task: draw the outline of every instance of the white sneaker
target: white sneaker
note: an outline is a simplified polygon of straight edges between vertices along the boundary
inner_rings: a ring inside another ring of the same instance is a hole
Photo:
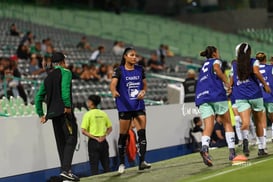
[[[80,181],[80,178],[72,173],[73,172],[68,172],[64,171],[59,175],[63,178],[65,178],[63,180],[78,181]]]
[[[125,165],[124,164],[120,164],[118,169],[118,173],[121,174],[123,174],[125,171]]]

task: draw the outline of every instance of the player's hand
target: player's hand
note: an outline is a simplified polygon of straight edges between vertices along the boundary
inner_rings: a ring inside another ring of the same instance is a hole
[[[137,98],[140,99],[144,99],[145,94],[146,94],[145,90],[141,90],[138,95]]]
[[[40,118],[40,122],[43,124],[47,122],[46,118],[47,117],[43,116],[41,117]]]
[[[71,112],[71,108],[64,108],[64,113],[70,114]]]
[[[112,92],[112,95],[115,99],[115,97],[119,97],[120,95],[116,90]]]
[[[106,138],[106,136],[102,136],[98,138],[97,137],[97,141],[100,143],[103,142]]]
[[[226,91],[226,92],[228,95],[231,94],[232,91],[230,83],[226,82],[228,83],[224,83],[224,88]]]
[[[271,91],[270,87],[266,84],[265,83],[264,88],[265,92],[270,93],[271,93]]]

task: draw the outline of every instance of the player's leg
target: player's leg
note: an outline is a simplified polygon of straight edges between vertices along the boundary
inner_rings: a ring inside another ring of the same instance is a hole
[[[146,169],[151,168],[151,164],[147,163],[145,160],[145,156],[147,149],[146,129],[146,113],[143,111],[138,111],[136,112],[135,121],[135,126],[137,130],[138,139],[139,153],[139,170],[143,170]]]
[[[71,169],[72,161],[76,145],[77,145],[78,127],[75,119],[73,115],[71,114],[65,114],[64,117],[64,122],[62,126],[62,128],[65,138],[65,145],[63,153],[63,157],[62,166],[64,167],[64,171],[67,172],[68,170],[68,175],[64,174],[61,176],[65,176],[66,179],[74,180],[75,181],[79,181],[79,177],[72,173]]]
[[[99,167],[99,154],[100,156],[99,146],[100,144],[94,139],[90,138],[88,141],[88,151],[90,167],[91,171],[91,175],[97,175],[99,172],[98,165]]]
[[[130,112],[120,112],[119,115],[119,120],[120,132],[118,141],[118,145],[119,163],[120,163],[118,171],[120,173],[124,173],[125,169],[125,157],[126,143],[128,135],[128,133],[131,123],[132,117]]]
[[[236,104],[234,104],[233,106],[232,104],[232,109],[234,114],[235,124],[235,131],[237,135],[239,142],[238,141],[238,146],[241,146],[243,141],[241,127],[242,122],[240,116],[239,117],[239,112],[238,112]]]
[[[264,129],[266,121],[266,117],[264,105],[263,100],[262,98],[258,99],[255,99],[251,100],[252,104],[253,114],[254,122],[256,126],[256,133],[258,141],[258,155],[260,156],[267,155],[266,151],[265,153],[264,139],[265,141],[264,134]]]
[[[110,167],[109,152],[109,146],[107,141],[105,139],[105,141],[101,143],[100,148],[100,159],[102,166],[104,170],[104,172],[110,172]]]
[[[248,140],[249,134],[249,130],[250,120],[251,112],[250,103],[249,105],[248,100],[236,100],[236,103],[240,117],[242,121],[241,132],[242,130],[243,146],[243,154],[244,152],[245,156],[249,156],[249,144]]]
[[[219,115],[219,117],[222,122],[225,129],[225,136],[228,147],[230,152],[229,156],[229,160],[234,160],[232,159],[236,156],[235,149],[235,135],[231,121],[230,114],[228,106],[228,102],[224,101],[225,102],[218,102],[214,104],[215,112],[215,113]]]
[[[204,128],[201,140],[202,146],[200,152],[200,154],[203,159],[204,164],[209,165],[207,166],[212,166],[212,161],[210,156],[209,155],[209,146],[211,138],[210,137],[213,131],[214,126],[214,122],[215,118],[214,111],[211,105],[207,103],[205,103],[201,105],[200,104],[199,109],[200,113],[203,120],[204,126]]]

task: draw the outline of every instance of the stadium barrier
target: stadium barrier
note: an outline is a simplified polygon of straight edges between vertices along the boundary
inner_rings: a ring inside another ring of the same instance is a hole
[[[0,181],[45,181],[51,176],[59,174],[59,162],[51,120],[45,124],[41,125],[38,116],[25,116],[21,117],[15,116],[13,117],[0,117],[1,124],[0,131],[1,144],[0,157],[1,162]],[[189,129],[191,126],[191,120],[194,116],[199,115],[198,109],[194,105],[194,103],[189,103],[185,104],[175,104],[155,106],[147,106],[147,138],[148,144],[146,160],[150,162],[154,162],[171,158],[191,153],[191,149],[188,147],[186,138],[188,137]],[[87,138],[80,133],[79,138],[79,150],[75,152],[73,163],[73,170],[81,176],[90,176],[90,170],[88,161]],[[105,110],[109,116],[113,124],[113,132],[107,138],[109,145],[109,151],[111,159],[111,170],[117,170],[117,143],[119,132],[118,115],[116,110]],[[84,112],[77,112],[76,114],[78,125],[80,126]]]

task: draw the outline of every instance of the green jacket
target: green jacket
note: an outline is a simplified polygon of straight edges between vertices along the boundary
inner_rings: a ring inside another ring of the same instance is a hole
[[[62,115],[64,113],[64,109],[65,107],[70,108],[72,107],[72,94],[71,90],[72,88],[71,84],[72,82],[72,74],[69,70],[64,68],[60,66],[56,66],[48,75],[45,79],[43,83],[41,84],[40,88],[35,97],[35,99],[36,113],[40,116],[38,117],[44,116],[44,113],[42,105],[43,101],[46,101],[47,107],[46,119],[51,119],[58,116]]]

